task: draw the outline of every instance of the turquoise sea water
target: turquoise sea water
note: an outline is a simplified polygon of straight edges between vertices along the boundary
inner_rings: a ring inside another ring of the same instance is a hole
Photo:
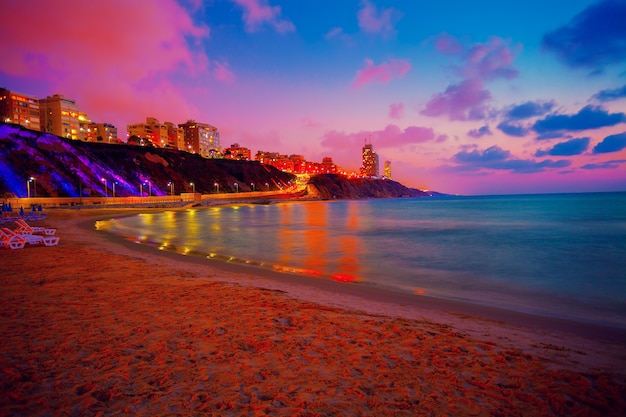
[[[426,198],[238,205],[137,215],[99,223],[98,228],[178,252],[315,276],[347,282],[351,285],[369,285],[548,316],[601,323],[626,328],[626,193],[579,194]]]

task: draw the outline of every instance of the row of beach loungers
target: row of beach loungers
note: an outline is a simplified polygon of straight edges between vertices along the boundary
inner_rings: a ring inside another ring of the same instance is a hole
[[[56,229],[36,226],[32,226],[23,219],[13,220],[16,228],[12,229],[5,227],[0,227],[0,239],[2,247],[10,249],[21,249],[25,247],[25,245],[35,245],[54,246],[58,244],[60,239],[56,234]]]

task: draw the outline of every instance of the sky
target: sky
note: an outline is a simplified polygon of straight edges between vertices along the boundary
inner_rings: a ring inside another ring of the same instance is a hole
[[[1,1],[4,18],[0,30],[0,86],[39,98],[58,93],[74,100],[92,121],[113,123],[124,140],[126,124],[145,122],[147,116],[180,124],[190,119],[218,126],[223,148],[237,143],[250,149],[302,155],[308,160],[319,162],[328,155],[345,170],[359,170],[364,141],[372,144],[381,161],[391,160],[392,178],[410,187],[462,195],[610,191],[626,190],[626,0],[527,0],[520,2],[493,0],[393,0],[156,0],[58,1],[37,0]]]

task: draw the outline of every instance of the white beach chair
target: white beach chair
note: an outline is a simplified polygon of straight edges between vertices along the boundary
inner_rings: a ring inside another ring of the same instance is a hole
[[[26,241],[23,239],[10,235],[6,233],[2,230],[0,230],[0,238],[1,246],[12,250],[17,249],[21,249],[25,247]]]
[[[42,244],[46,246],[56,246],[59,242],[60,238],[56,236],[37,235],[29,234],[20,234],[10,229],[6,228],[2,228],[4,233],[17,239],[21,239],[25,241],[25,243],[32,245]]]
[[[47,235],[53,235],[56,233],[56,229],[52,228],[47,228],[36,226],[32,226],[27,223],[24,219],[19,219],[14,221],[17,226],[15,232],[19,234],[34,234],[39,233]]]

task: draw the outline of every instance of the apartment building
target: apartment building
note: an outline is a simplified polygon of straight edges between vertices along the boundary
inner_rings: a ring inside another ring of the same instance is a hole
[[[41,131],[40,114],[40,109],[39,100],[35,97],[30,96],[11,91],[4,88],[0,88],[0,120],[7,123],[15,123],[32,130]]]
[[[86,127],[85,120],[89,120],[84,113],[80,113],[75,101],[58,94],[39,100],[39,104],[41,124],[41,131],[53,134],[62,137],[72,139],[80,139],[83,134],[80,130],[81,126],[81,118],[84,127]],[[86,139],[86,131],[85,135],[82,139]]]
[[[219,132],[217,128],[209,124],[197,122],[193,120],[189,120],[185,123],[178,126],[184,130],[184,150],[190,152],[199,154],[204,157],[209,158],[218,158],[222,157],[222,150],[220,145]]]

